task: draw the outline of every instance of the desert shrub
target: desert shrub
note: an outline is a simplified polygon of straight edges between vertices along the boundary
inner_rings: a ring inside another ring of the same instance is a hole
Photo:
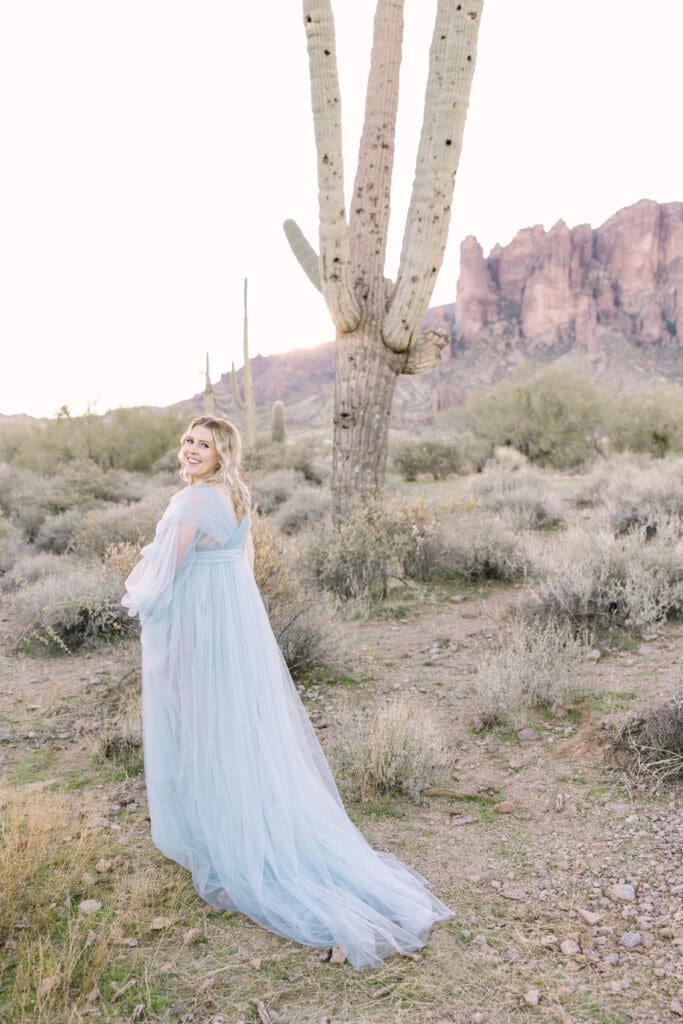
[[[591,476],[585,484],[581,497],[582,504],[604,504],[610,524],[615,533],[622,534],[634,528],[644,527],[649,535],[656,529],[656,523],[664,518],[676,518],[683,521],[683,459],[669,458],[658,460],[617,457],[610,460]]]
[[[92,568],[78,565],[72,567],[56,576],[47,576],[39,579],[33,585],[21,588],[12,598],[10,625],[16,647],[36,653],[63,654],[85,647],[89,648],[113,641],[137,630],[137,625],[120,604],[120,588],[103,574]]]
[[[517,619],[501,638],[496,648],[483,656],[475,681],[480,715],[484,721],[492,724],[507,720],[516,721],[523,709],[543,707],[557,708],[580,687],[577,680],[584,651],[582,644],[576,639],[570,624],[552,621],[529,625]]]
[[[128,775],[139,775],[143,768],[143,756],[142,709],[139,677],[135,676],[134,685],[126,687],[118,702],[115,713],[106,719],[96,741],[94,752],[97,761],[113,763],[125,769]]]
[[[13,568],[17,561],[25,551],[26,547],[20,530],[6,519],[0,510],[0,579]]]
[[[683,686],[669,700],[652,708],[641,716],[629,719],[617,735],[615,745],[618,754],[625,754],[627,765],[634,774],[649,777],[658,782],[683,777]]]
[[[11,570],[0,577],[0,592],[7,594],[12,593],[29,585],[44,577],[57,575],[65,571],[67,567],[73,564],[68,556],[62,556],[49,552],[36,552],[31,548],[27,546],[19,549],[18,556]]]
[[[318,584],[339,598],[374,602],[386,597],[391,575],[397,575],[424,580],[430,579],[435,568],[437,523],[435,513],[423,502],[411,503],[397,495],[389,502],[371,501],[355,506],[338,530],[328,523],[317,531],[309,543],[306,554],[309,569]]]
[[[300,439],[296,441],[283,444],[271,444],[269,437],[261,444],[244,454],[244,467],[253,485],[258,479],[259,474],[267,474],[280,470],[290,469],[300,474],[307,482],[320,486],[330,478],[329,453],[326,455],[319,441],[315,438]]]
[[[289,499],[279,508],[275,517],[275,523],[279,532],[288,535],[297,533],[306,527],[321,520],[329,511],[331,503],[331,496],[328,490],[308,484],[302,484],[293,491]]]
[[[67,551],[71,544],[74,536],[82,524],[82,512],[77,509],[69,509],[46,518],[41,525],[35,538],[35,545],[39,550],[61,554]]]
[[[459,576],[472,581],[483,580],[496,580],[511,582],[522,579],[526,576],[529,566],[529,556],[524,542],[500,517],[475,509],[467,514],[445,517],[439,527],[436,561],[439,573],[448,577]]]
[[[299,569],[300,559],[298,551],[274,536],[265,518],[254,513],[252,525],[255,554],[254,571],[273,629],[289,669],[296,679],[316,669],[323,669],[333,676],[344,670],[344,652],[332,607],[324,594],[311,591],[302,578]]]
[[[63,473],[64,467],[72,463],[90,462],[104,470],[121,469],[146,472],[174,445],[179,446],[179,437],[186,424],[186,416],[173,409],[164,410],[141,408],[113,410],[103,415],[90,413],[72,418],[65,409],[56,418],[31,424],[10,424],[0,428],[0,456],[22,470],[30,470],[48,476]]]
[[[271,514],[288,500],[292,494],[304,481],[303,475],[294,469],[287,468],[273,471],[254,479],[251,485],[252,500],[262,514]]]
[[[536,565],[543,578],[524,607],[528,616],[570,622],[575,629],[604,630],[625,629],[641,633],[656,627],[667,618],[679,614],[683,606],[683,547],[678,523],[663,519],[657,525],[656,534],[649,540],[643,527],[616,538],[606,524],[593,523],[585,527],[572,528],[555,542],[552,549],[539,554]]]
[[[655,390],[650,389],[635,394],[618,396],[610,404],[608,416],[608,429],[611,448],[616,451],[642,452],[660,458],[669,454],[683,452],[683,389],[674,386]]]
[[[483,508],[500,515],[515,529],[526,530],[552,528],[564,524],[566,517],[561,501],[547,489],[542,475],[528,470],[520,472],[508,472],[497,469],[491,469],[487,466],[484,472],[472,481],[469,491]]]
[[[588,379],[565,367],[550,366],[535,372],[526,368],[511,378],[473,396],[466,408],[467,423],[472,431],[493,446],[512,446],[534,462],[559,468],[573,468],[581,465],[599,453],[605,431],[604,421],[607,395]]]
[[[170,497],[169,488],[153,494],[137,503],[109,505],[89,510],[84,514],[81,522],[72,539],[71,549],[82,558],[102,559],[112,544],[128,543],[140,546],[152,540],[158,522]]]
[[[429,474],[436,480],[444,479],[450,475],[462,472],[464,461],[462,453],[457,443],[451,441],[431,440],[405,441],[397,447],[393,456],[394,467],[406,481],[415,481],[420,474]]]
[[[388,703],[379,705],[371,713],[348,710],[342,715],[336,734],[338,738],[331,751],[331,759],[341,783],[353,797],[367,803],[385,794],[405,793],[418,803],[422,792],[432,784],[436,774],[446,761],[445,742],[429,712],[411,704],[402,697]]]

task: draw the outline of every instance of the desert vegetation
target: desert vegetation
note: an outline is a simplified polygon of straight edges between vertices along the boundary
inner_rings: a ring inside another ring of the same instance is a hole
[[[146,823],[137,626],[118,604],[124,582],[177,483],[173,434],[144,456],[112,457],[95,443],[100,427],[83,418],[93,444],[76,444],[77,422],[15,428],[2,438],[0,541],[1,660],[4,676],[0,813],[0,998],[7,1022],[158,1020],[315,1021],[392,1022],[407,1012],[414,1021],[528,1020],[537,997],[549,1020],[654,1022],[677,995],[675,887],[683,882],[668,866],[681,837],[675,809],[682,775],[680,668],[683,651],[683,463],[672,424],[666,448],[646,441],[664,429],[647,400],[633,399],[640,428],[626,447],[617,400],[593,391],[574,403],[571,425],[555,379],[544,370],[524,434],[494,429],[484,412],[523,402],[523,391],[508,384],[489,407],[479,395],[449,437],[396,438],[385,497],[351,504],[339,527],[331,522],[331,449],[320,436],[259,437],[245,459],[254,501],[255,572],[273,627],[352,815],[374,845],[395,851],[428,876],[458,917],[438,930],[418,962],[389,962],[368,982],[256,928],[239,915],[216,914],[196,898],[185,872],[163,859],[151,843]],[[634,885],[638,922],[624,921],[614,886]],[[631,953],[623,941],[638,927],[640,952]],[[653,964],[663,964],[656,992],[647,980]],[[139,420],[120,420],[135,435]]]

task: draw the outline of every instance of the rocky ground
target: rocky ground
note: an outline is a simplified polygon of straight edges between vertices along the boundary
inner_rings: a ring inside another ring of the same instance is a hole
[[[268,935],[238,914],[214,914],[193,894],[185,872],[164,860],[151,844],[140,770],[96,759],[103,731],[137,687],[137,643],[49,661],[16,655],[5,646],[0,657],[0,770],[11,788],[65,792],[97,841],[98,864],[84,873],[67,911],[88,918],[97,941],[106,933],[109,964],[96,990],[71,993],[70,1009],[49,1008],[49,984],[20,1010],[8,999],[20,935],[5,936],[4,961],[13,965],[0,984],[0,1021],[157,1021],[202,1024],[304,1024],[570,1022],[658,1024],[683,1018],[683,790],[679,784],[655,791],[622,773],[609,753],[612,730],[627,717],[669,695],[680,680],[683,626],[668,626],[654,640],[603,653],[584,665],[582,702],[553,716],[532,713],[509,728],[481,729],[473,682],[480,659],[492,642],[513,592],[501,586],[467,590],[460,594],[432,589],[384,608],[382,617],[343,624],[353,644],[357,682],[345,685],[311,684],[302,694],[324,745],[333,746],[337,721],[348,704],[364,709],[398,693],[433,711],[448,741],[453,762],[433,795],[417,806],[403,796],[348,808],[373,845],[392,851],[423,872],[457,916],[436,928],[427,948],[414,958],[390,959],[382,969],[357,973],[346,964],[321,963],[318,953]],[[106,919],[107,906],[126,881],[128,895]]]

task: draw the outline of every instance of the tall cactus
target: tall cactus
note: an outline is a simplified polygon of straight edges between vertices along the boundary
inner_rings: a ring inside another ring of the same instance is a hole
[[[247,447],[251,448],[255,447],[256,439],[256,415],[253,390],[253,380],[248,345],[248,282],[245,276],[244,284],[243,349],[244,368],[243,373],[243,385],[244,397],[240,397],[234,361],[232,364],[231,373],[233,397],[237,407],[245,413],[245,440]]]
[[[304,23],[307,36],[319,190],[319,256],[293,221],[285,221],[284,229],[293,251],[312,283],[322,292],[336,328],[333,478],[333,511],[338,523],[352,499],[380,491],[385,480],[389,416],[398,374],[416,374],[437,365],[447,338],[442,332],[420,331],[445,250],[455,175],[458,165],[473,73],[483,0],[438,0],[415,177],[396,282],[384,277],[403,28],[403,0],[377,0],[363,130],[348,224],[346,219],[341,142],[341,112],[331,0],[303,0]]]
[[[205,381],[203,406],[205,415],[215,416],[216,412],[216,402],[214,389],[210,379],[209,356],[208,351],[206,354]]]
[[[271,426],[271,442],[274,444],[280,444],[285,442],[285,407],[282,401],[278,400],[273,404]]]

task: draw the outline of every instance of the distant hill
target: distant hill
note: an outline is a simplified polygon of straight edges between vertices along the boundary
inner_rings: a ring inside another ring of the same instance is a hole
[[[455,303],[429,309],[424,325],[447,331],[451,343],[443,350],[441,366],[423,375],[399,378],[391,424],[408,427],[433,422],[440,411],[461,405],[472,388],[500,380],[526,360],[542,364],[558,361],[579,368],[604,384],[630,389],[647,384],[683,383],[683,204],[642,201],[617,213],[596,230],[585,224],[570,229],[561,221],[547,232],[540,225],[520,230],[507,247],[496,246],[486,259],[476,238],[467,237],[461,245],[461,267]],[[330,426],[334,373],[332,341],[314,348],[252,359],[256,403],[265,427],[272,404],[278,398],[286,404],[288,421],[294,426]],[[230,376],[224,373],[217,386],[227,413],[241,420],[230,394]],[[187,408],[202,408],[201,394],[186,402]]]

